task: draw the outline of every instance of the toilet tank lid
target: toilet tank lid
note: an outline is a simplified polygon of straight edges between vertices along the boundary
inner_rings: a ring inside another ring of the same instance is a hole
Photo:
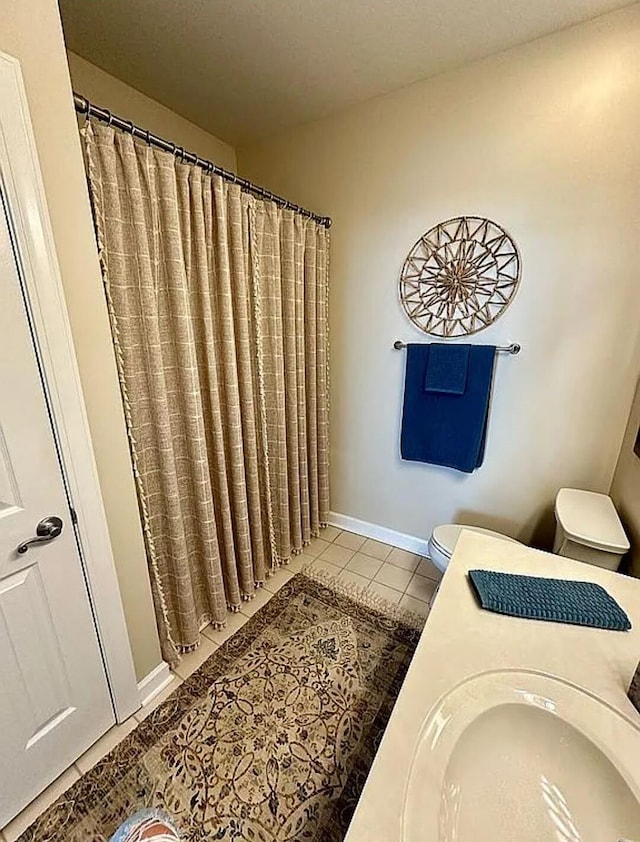
[[[612,500],[608,495],[578,489],[562,488],[557,495],[555,505],[556,519],[569,539],[595,549],[618,553],[628,552],[630,545]]]

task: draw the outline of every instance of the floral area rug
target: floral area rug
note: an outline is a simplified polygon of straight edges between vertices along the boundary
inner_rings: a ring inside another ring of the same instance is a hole
[[[105,842],[121,823],[141,808],[160,808],[171,816],[185,842],[228,840],[243,842],[292,842],[299,840],[334,842],[343,839],[420,635],[420,621],[369,595],[350,594],[334,580],[299,573],[118,746],[49,808],[22,836],[19,842]]]

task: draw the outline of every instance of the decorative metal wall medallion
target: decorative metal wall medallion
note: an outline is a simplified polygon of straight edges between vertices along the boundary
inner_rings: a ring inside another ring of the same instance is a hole
[[[404,263],[399,284],[401,303],[408,316],[415,325],[426,333],[442,337],[452,337],[473,334],[491,325],[505,310],[515,295],[520,280],[521,268],[520,256],[515,243],[502,227],[488,219],[472,216],[464,216],[451,219],[436,225],[421,237],[411,250]]]

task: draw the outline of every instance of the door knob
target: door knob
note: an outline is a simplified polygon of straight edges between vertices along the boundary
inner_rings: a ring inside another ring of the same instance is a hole
[[[57,516],[49,516],[40,521],[37,525],[36,530],[36,537],[31,538],[20,544],[17,548],[18,554],[24,554],[32,544],[44,543],[53,540],[61,534],[63,527],[63,521]]]

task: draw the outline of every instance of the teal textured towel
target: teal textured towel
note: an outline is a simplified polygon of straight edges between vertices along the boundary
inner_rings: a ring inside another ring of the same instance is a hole
[[[622,631],[631,630],[631,623],[627,615],[617,602],[601,586],[591,582],[563,580],[482,570],[469,570],[469,576],[478,595],[482,608],[499,613],[525,618],[552,621]]]

